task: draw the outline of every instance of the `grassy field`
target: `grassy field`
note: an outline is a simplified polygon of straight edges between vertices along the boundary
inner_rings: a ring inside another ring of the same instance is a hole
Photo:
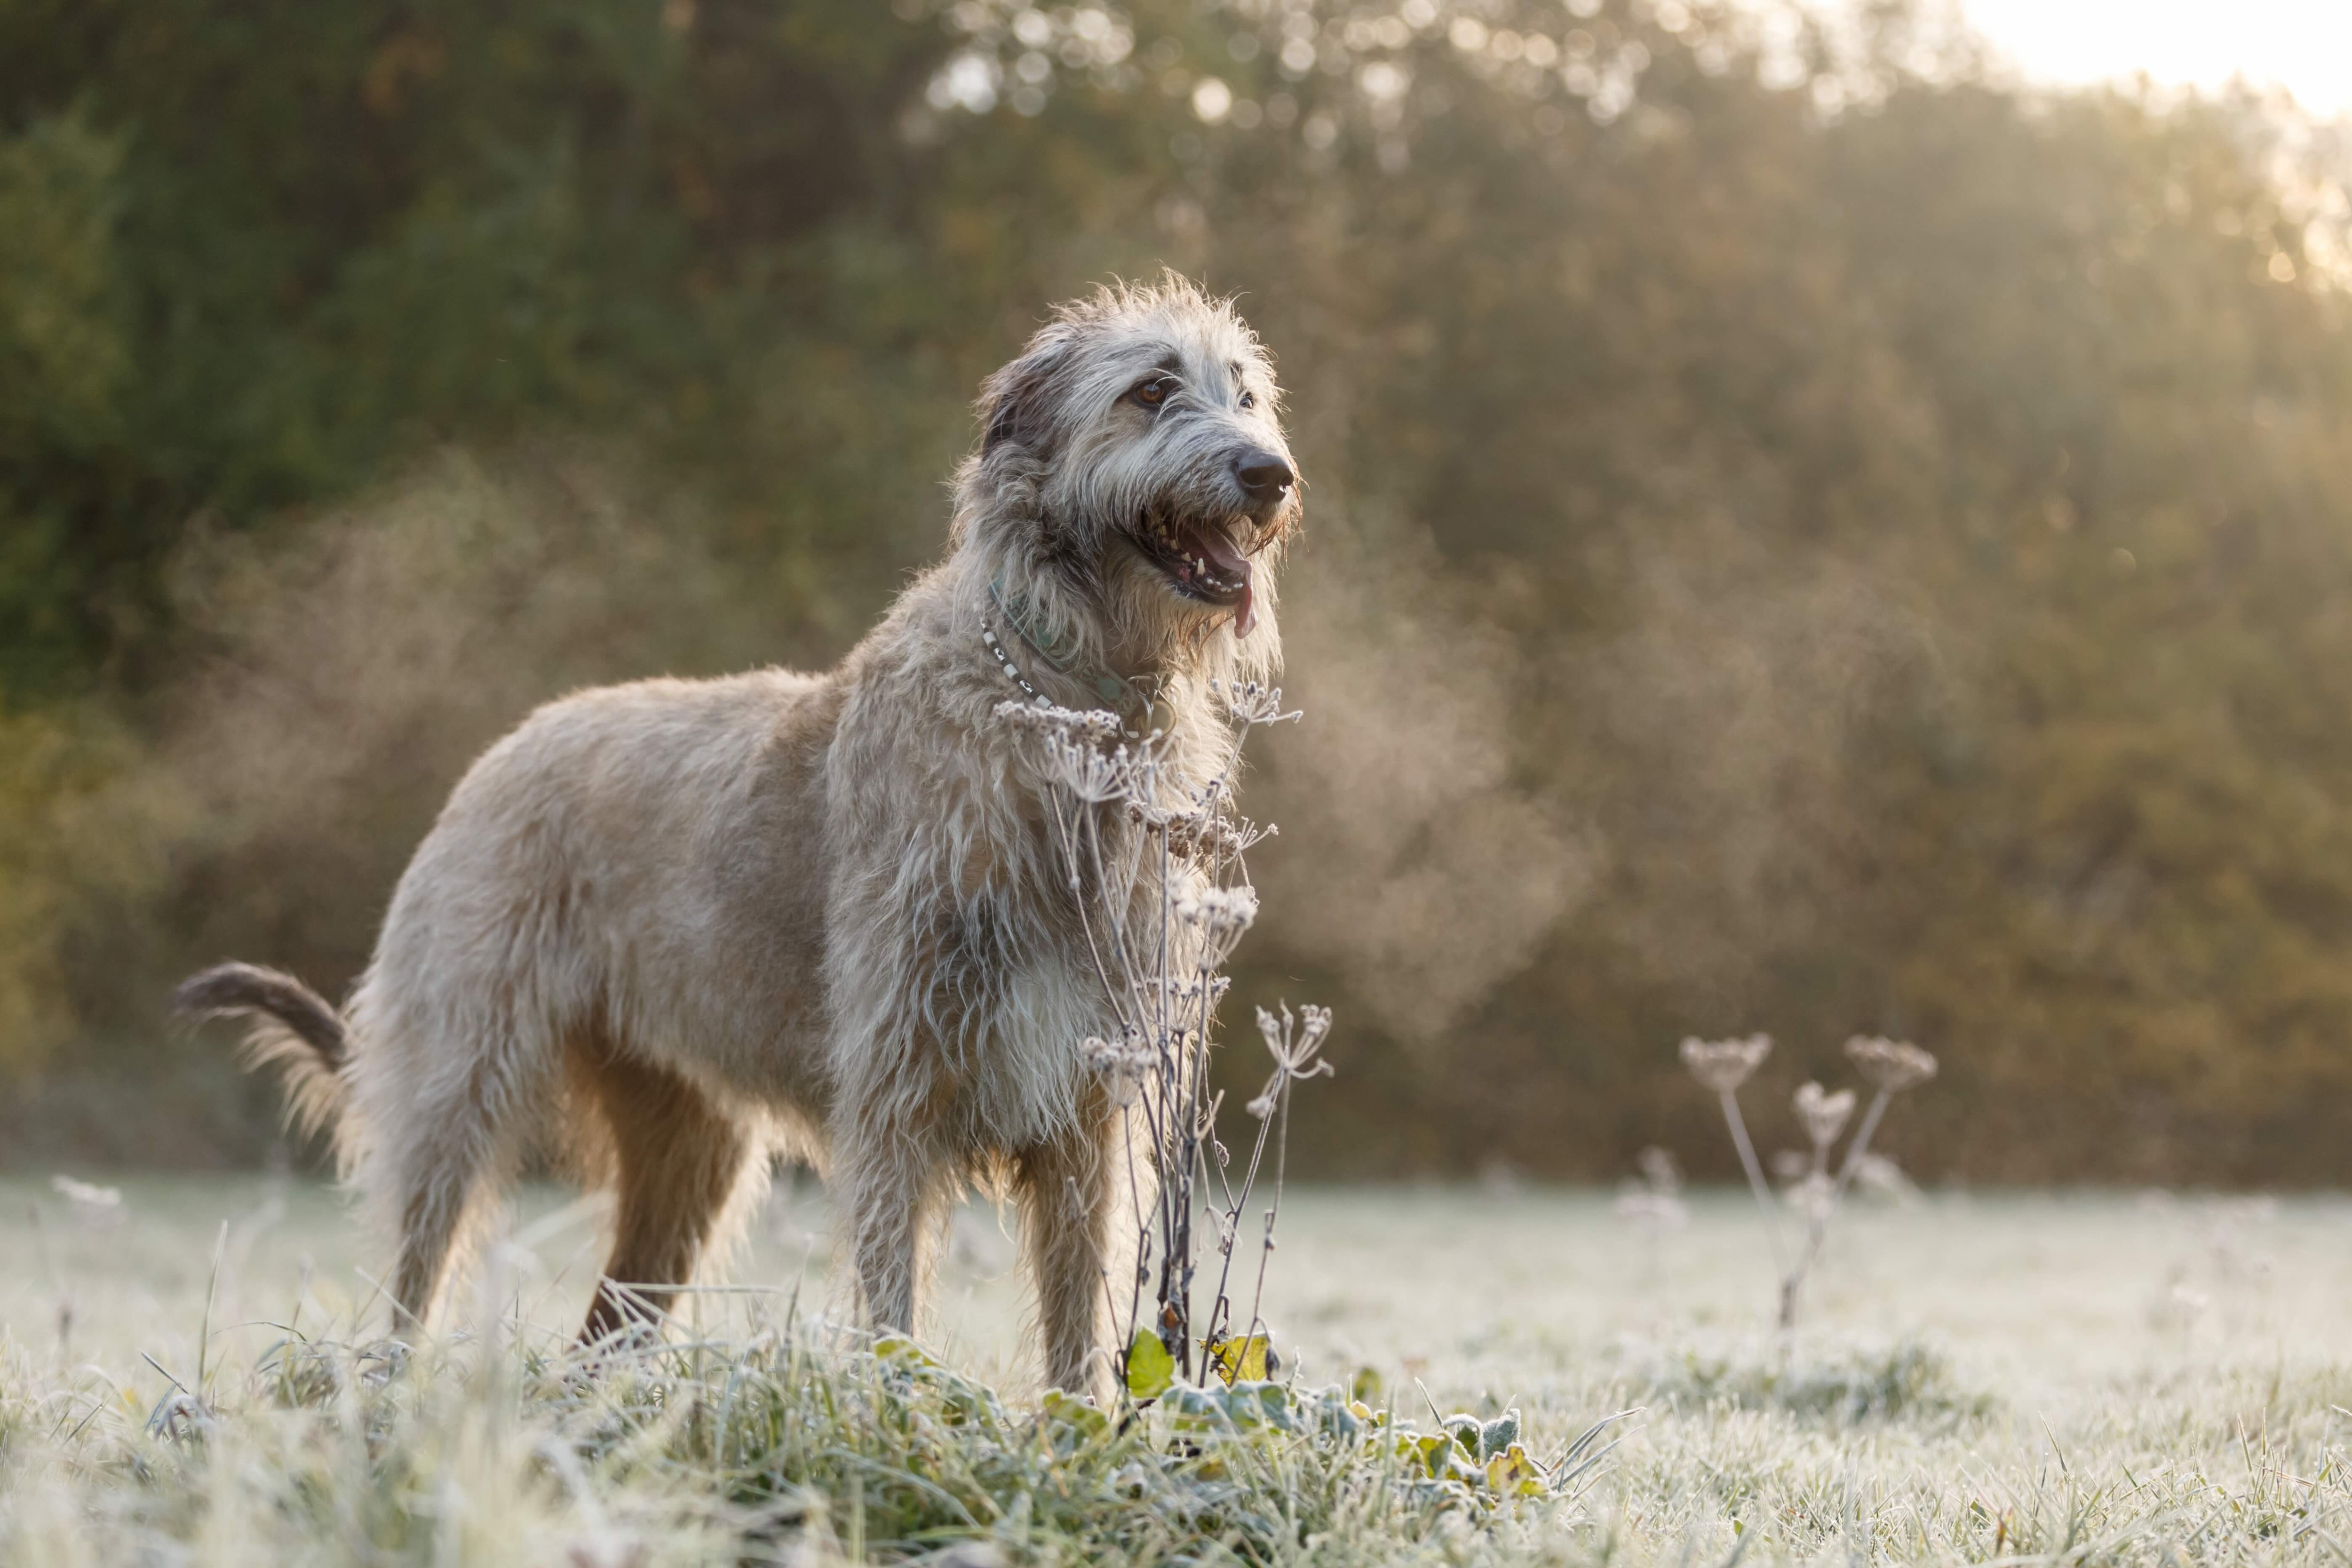
[[[779,1188],[732,1278],[745,1289],[701,1297],[667,1351],[633,1353],[588,1379],[553,1359],[589,1289],[595,1214],[550,1191],[526,1194],[466,1329],[409,1355],[373,1341],[364,1249],[331,1192],[282,1180],[139,1177],[108,1205],[26,1178],[0,1184],[0,1559],[11,1564],[367,1563],[635,1564],[891,1558],[941,1552],[955,1563],[1139,1561],[1488,1562],[1965,1561],[2338,1563],[2352,1553],[2352,1202],[2125,1194],[1937,1196],[1849,1213],[1789,1345],[1769,1335],[1770,1260],[1744,1195],[1700,1194],[1685,1226],[1652,1236],[1592,1193],[1407,1187],[1294,1192],[1266,1310],[1300,1389],[1376,1374],[1397,1419],[1520,1410],[1526,1450],[1546,1461],[1602,1416],[1619,1445],[1566,1491],[1505,1500],[1432,1485],[1384,1436],[1300,1395],[1265,1430],[1180,1429],[1166,1410],[1126,1431],[1037,1404],[1009,1226],[982,1208],[955,1216],[924,1356],[870,1353],[847,1333],[821,1194]]]

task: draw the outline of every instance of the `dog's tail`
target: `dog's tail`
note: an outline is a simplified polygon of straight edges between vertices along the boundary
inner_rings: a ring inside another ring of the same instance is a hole
[[[254,1021],[243,1049],[247,1067],[277,1066],[286,1077],[289,1121],[307,1133],[321,1132],[336,1121],[345,1098],[341,1071],[349,1060],[349,1030],[343,1019],[331,1005],[295,977],[270,968],[228,962],[185,979],[173,993],[173,1011],[193,1022],[221,1016],[250,1016]]]

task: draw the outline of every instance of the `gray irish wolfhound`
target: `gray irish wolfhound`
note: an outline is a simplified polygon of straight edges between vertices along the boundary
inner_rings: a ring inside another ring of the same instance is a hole
[[[1229,763],[1233,733],[1211,706],[1211,680],[1270,677],[1280,658],[1271,572],[1300,510],[1268,358],[1231,307],[1174,279],[1067,304],[982,388],[981,447],[958,470],[950,548],[834,671],[649,681],[580,693],[544,706],[472,765],[398,884],[371,964],[341,1015],[289,975],[234,963],[192,977],[177,998],[192,1013],[255,1015],[254,1054],[288,1070],[296,1116],[333,1128],[341,1165],[397,1245],[389,1289],[401,1313],[425,1321],[534,1135],[616,1196],[615,1235],[584,1335],[625,1327],[727,1243],[780,1152],[816,1162],[838,1199],[866,1310],[877,1326],[913,1328],[927,1240],[946,1198],[971,1181],[1018,1195],[1051,1383],[1098,1388],[1109,1279],[1128,1279],[1118,1213],[1130,1207],[1120,1113],[1078,1056],[1083,1037],[1117,1035],[1053,847],[1030,756],[995,710],[1007,700],[1119,709],[1128,724],[1164,729],[1174,778],[1207,779]]]

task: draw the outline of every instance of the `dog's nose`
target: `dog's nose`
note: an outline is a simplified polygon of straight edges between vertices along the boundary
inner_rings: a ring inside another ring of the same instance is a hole
[[[1269,500],[1276,498],[1295,482],[1294,472],[1286,461],[1271,452],[1259,449],[1244,452],[1234,459],[1234,471],[1240,484],[1254,500]]]

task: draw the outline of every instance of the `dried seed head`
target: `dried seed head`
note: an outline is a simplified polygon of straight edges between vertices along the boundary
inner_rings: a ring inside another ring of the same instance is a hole
[[[1117,739],[1123,729],[1118,716],[1105,710],[1076,710],[1045,701],[1024,702],[1009,700],[998,703],[993,710],[996,717],[1013,727],[1105,745]]]
[[[1685,1205],[1674,1194],[1639,1185],[1629,1185],[1617,1194],[1612,1207],[1616,1216],[1626,1221],[1665,1228],[1678,1227],[1686,1222],[1687,1213]]]
[[[1173,910],[1176,920],[1192,931],[1199,943],[1192,963],[1203,973],[1219,969],[1255,919],[1259,906],[1255,892],[1247,883],[1242,883],[1228,887],[1208,887],[1176,900]]]
[[[1678,1192],[1683,1181],[1678,1165],[1671,1152],[1661,1146],[1652,1145],[1642,1150],[1635,1159],[1644,1183],[1652,1192],[1670,1195]]]
[[[1836,1185],[1833,1180],[1824,1173],[1815,1171],[1809,1173],[1789,1190],[1788,1199],[1792,1207],[1810,1220],[1825,1221],[1835,1207]]]
[[[1204,979],[1197,975],[1186,977],[1150,976],[1135,981],[1135,988],[1148,1008],[1162,1009],[1172,1018],[1196,1013],[1204,1005],[1213,1010],[1230,988],[1231,977],[1213,973]]]
[[[1873,1152],[1865,1154],[1858,1163],[1854,1177],[1860,1186],[1906,1205],[1917,1200],[1917,1190],[1895,1161],[1885,1155]]]
[[[1092,1036],[1079,1042],[1079,1055],[1088,1068],[1106,1080],[1113,1102],[1124,1108],[1135,1102],[1140,1082],[1157,1066],[1158,1053],[1141,1032],[1129,1027],[1117,1042]]]
[[[1259,903],[1254,889],[1244,884],[1228,888],[1208,887],[1178,903],[1178,917],[1209,931],[1245,930],[1255,919]]]
[[[1165,836],[1171,854],[1212,867],[1242,853],[1273,832],[1272,825],[1262,826],[1244,818],[1231,817],[1213,805],[1181,811],[1163,809],[1137,799],[1130,799],[1127,815],[1148,833]]]
[[[1894,1094],[1923,1083],[1936,1075],[1938,1065],[1935,1056],[1913,1044],[1877,1037],[1858,1036],[1850,1039],[1843,1049],[1864,1077],[1883,1091]]]
[[[1131,802],[1147,798],[1151,791],[1148,756],[1123,744],[1107,752],[1093,741],[1051,731],[1042,737],[1048,775],[1083,801],[1099,803],[1125,800]]]
[[[1269,687],[1254,680],[1227,682],[1221,685],[1213,677],[1209,683],[1213,694],[1223,697],[1234,721],[1245,727],[1297,720],[1302,716],[1298,710],[1285,712],[1281,707],[1282,693],[1278,687]]]
[[[1817,1152],[1833,1143],[1853,1110],[1856,1097],[1852,1089],[1844,1089],[1832,1094],[1825,1092],[1820,1083],[1809,1081],[1799,1088],[1794,1097],[1794,1108]]]
[[[1680,1053],[1685,1065],[1704,1086],[1719,1094],[1736,1090],[1768,1057],[1771,1047],[1770,1037],[1760,1033],[1743,1039],[1704,1041],[1689,1037],[1681,1043]]]
[[[1248,1114],[1263,1121],[1279,1107],[1281,1091],[1286,1083],[1332,1073],[1334,1068],[1318,1055],[1331,1028],[1332,1016],[1329,1009],[1306,1004],[1295,1016],[1286,1004],[1278,1016],[1262,1007],[1257,1010],[1257,1025],[1276,1068],[1260,1094],[1244,1106]]]

